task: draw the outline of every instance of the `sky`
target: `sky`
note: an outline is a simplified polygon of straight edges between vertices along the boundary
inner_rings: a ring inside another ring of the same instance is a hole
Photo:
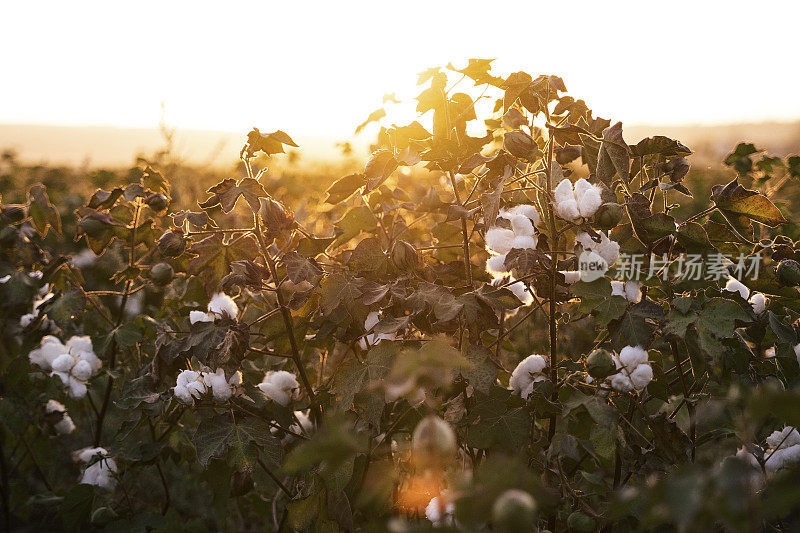
[[[800,119],[797,23],[800,19],[800,1],[765,1],[751,2],[703,0],[662,2],[636,1],[515,2],[410,0],[395,2],[300,1],[222,2],[179,1],[93,2],[75,1],[0,2],[0,123],[155,127],[164,107],[166,121],[177,128],[243,131],[255,126],[265,131],[280,129],[300,135],[350,137],[355,126],[382,103],[382,94],[394,92],[407,103],[417,94],[416,72],[450,62],[463,67],[469,57],[496,58],[492,72],[504,76],[517,70],[560,75],[575,98],[583,98],[597,115],[633,124],[725,123]],[[401,105],[388,117],[399,121],[411,119],[411,105]]]

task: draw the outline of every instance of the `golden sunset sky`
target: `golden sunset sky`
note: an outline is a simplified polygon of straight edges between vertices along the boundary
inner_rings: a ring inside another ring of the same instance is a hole
[[[169,123],[180,128],[244,131],[255,125],[265,130],[282,129],[296,134],[346,137],[380,103],[383,93],[394,92],[407,101],[417,95],[416,72],[451,61],[460,68],[469,57],[498,58],[492,71],[501,76],[517,70],[562,75],[571,94],[585,99],[597,114],[632,124],[720,123],[800,119],[797,23],[800,19],[800,2],[790,1],[556,2],[420,1],[372,2],[170,2],[166,1],[106,2],[3,2],[0,6],[0,48],[2,52],[0,123],[152,127],[158,124],[163,101]],[[390,118],[407,119],[410,107],[399,106]]]

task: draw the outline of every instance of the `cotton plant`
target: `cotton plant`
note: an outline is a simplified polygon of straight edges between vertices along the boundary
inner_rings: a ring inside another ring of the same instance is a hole
[[[618,372],[612,375],[607,378],[611,386],[616,392],[643,391],[653,378],[653,371],[648,358],[648,351],[639,346],[627,346],[621,349],[619,354],[612,356]]]
[[[507,282],[507,287],[520,301],[525,306],[530,305],[534,300],[531,290],[526,283],[516,280],[505,265],[507,254],[513,249],[535,249],[538,243],[538,239],[535,230],[540,221],[540,217],[535,207],[531,205],[519,205],[509,209],[500,211],[497,218],[507,222],[503,226],[493,225],[487,231],[485,236],[486,248],[490,255],[486,263],[486,270],[493,278],[495,286]]]
[[[109,453],[104,447],[87,447],[73,453],[73,457],[76,461],[87,465],[84,470],[79,483],[93,485],[108,491],[113,491],[117,482],[117,465],[114,459],[109,457]],[[99,456],[97,460],[94,459]]]
[[[726,291],[739,294],[742,298],[750,303],[752,310],[756,315],[760,315],[765,311],[768,300],[764,294],[757,292],[751,293],[750,289],[734,277],[729,277],[726,283],[725,288]]]
[[[224,369],[218,368],[215,372],[205,371],[184,370],[178,374],[173,392],[177,400],[188,405],[194,405],[195,400],[202,398],[205,394],[210,392],[214,400],[218,402],[224,402],[230,399],[241,382],[241,373],[237,371],[230,378],[226,377]]]
[[[91,338],[87,336],[73,336],[64,344],[56,336],[48,335],[41,339],[40,346],[29,353],[29,361],[51,375],[59,376],[69,396],[73,398],[83,398],[87,392],[87,384],[90,378],[96,374],[102,366],[102,362],[94,352]]]
[[[534,354],[527,357],[520,362],[513,371],[510,378],[509,383],[510,388],[524,399],[527,399],[531,392],[533,391],[534,383],[548,379],[543,370],[547,367],[547,359],[543,356]]]
[[[73,421],[67,412],[66,407],[61,403],[56,400],[52,399],[47,402],[45,409],[46,414],[54,418],[59,417],[57,421],[53,423],[53,427],[58,435],[66,435],[72,433],[76,427]]]
[[[232,320],[236,320],[238,316],[238,308],[236,303],[231,297],[224,293],[220,292],[213,295],[207,307],[207,311],[192,310],[189,315],[190,323],[193,324],[200,322],[212,322],[226,316]]]
[[[603,203],[601,196],[601,189],[597,186],[592,184],[583,178],[579,179],[573,184],[568,178],[564,178],[554,189],[554,211],[557,216],[569,222],[576,222],[592,217]]]
[[[282,370],[278,371],[268,371],[261,382],[258,387],[266,397],[285,407],[299,397],[299,384],[295,375],[287,371]]]

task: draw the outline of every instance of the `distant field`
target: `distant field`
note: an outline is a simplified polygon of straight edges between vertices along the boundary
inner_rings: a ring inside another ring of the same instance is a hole
[[[131,129],[102,126],[77,127],[37,125],[7,125],[0,125],[0,150],[14,149],[22,161],[97,167],[116,167],[130,165],[138,154],[152,153],[163,146],[163,138],[157,129]],[[633,125],[624,128],[626,141],[634,143],[643,138],[657,134],[679,139],[695,151],[694,165],[714,165],[741,140],[747,140],[777,155],[800,152],[800,122],[784,123],[774,123],[683,126]],[[175,134],[175,150],[187,163],[226,167],[237,158],[246,132],[234,132],[191,130],[178,130]],[[301,163],[317,163],[339,157],[336,142],[350,140],[292,135],[300,146]],[[362,137],[359,141],[363,147],[370,139]]]

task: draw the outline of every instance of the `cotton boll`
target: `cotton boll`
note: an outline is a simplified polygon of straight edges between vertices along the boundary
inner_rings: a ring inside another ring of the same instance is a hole
[[[12,275],[6,275],[1,278],[0,279],[0,284],[4,284],[8,282],[10,280],[11,276]]]
[[[588,218],[594,215],[602,204],[602,199],[599,190],[593,186],[582,195],[578,197],[577,202],[580,215],[584,218]]]
[[[45,412],[49,414],[52,413],[65,413],[66,409],[65,405],[58,401],[51,398],[47,403],[45,407]]]
[[[574,183],[573,187],[574,195],[575,199],[580,200],[581,197],[585,195],[588,191],[593,189],[594,187],[589,181],[584,178],[580,178]]]
[[[517,297],[524,306],[530,305],[533,301],[533,296],[527,288],[523,282],[516,281],[511,283],[507,288]]]
[[[71,434],[76,428],[75,424],[71,418],[68,414],[64,413],[62,416],[61,420],[54,424],[54,429],[58,435],[64,435]]]
[[[189,315],[190,323],[193,324],[200,322],[214,322],[214,317],[207,313],[202,311],[196,310],[192,310]]]
[[[93,485],[108,491],[112,491],[115,487],[117,481],[115,475],[117,471],[117,466],[113,458],[104,458],[88,466],[85,470],[81,479],[81,483]]]
[[[531,219],[524,215],[519,214],[512,216],[511,223],[512,230],[517,237],[522,236],[534,236],[534,227]]]
[[[615,390],[619,392],[628,392],[634,389],[633,384],[628,376],[621,372],[616,374],[611,377],[611,387]]]
[[[619,360],[624,367],[630,371],[636,368],[636,366],[648,362],[648,352],[639,346],[626,346],[619,352]]]
[[[23,328],[27,328],[31,323],[33,323],[37,316],[36,314],[28,313],[23,315],[22,315],[19,322],[21,327]]]
[[[456,508],[452,502],[445,503],[438,497],[433,497],[430,501],[425,510],[426,517],[433,525],[437,527],[445,525],[451,522]]]
[[[71,371],[72,375],[77,379],[81,381],[87,381],[92,375],[93,371],[91,366],[88,361],[83,360],[79,360],[73,367]]]
[[[495,277],[505,275],[508,271],[504,264],[507,256],[506,253],[502,255],[493,255],[488,258],[486,262],[486,271]]]
[[[569,179],[565,178],[556,186],[554,190],[554,194],[555,202],[560,204],[571,200],[575,200],[575,196],[573,186]]]
[[[79,362],[84,361],[89,364],[93,375],[94,374],[99,371],[102,366],[102,362],[97,356],[94,352],[82,352],[79,357]]]
[[[767,302],[766,296],[764,294],[755,292],[749,299],[749,301],[755,314],[759,315],[765,311]]]
[[[533,383],[545,379],[541,373],[547,365],[547,361],[542,355],[530,355],[519,363],[512,373],[509,382],[511,389],[526,399],[532,391]]]
[[[775,347],[769,347],[771,348],[767,348],[764,352],[764,357],[768,359],[774,358],[776,355],[776,351]]]
[[[612,296],[617,295],[615,296],[620,296],[625,297],[625,293],[624,282],[620,281],[612,280],[611,282],[612,292]]]
[[[601,232],[601,241],[593,250],[595,251],[603,257],[610,267],[619,259],[620,246],[617,242],[610,239],[606,234]]]
[[[486,233],[485,237],[486,247],[488,251],[498,254],[504,254],[511,250],[512,248],[515,235],[513,231],[508,229],[497,227],[491,227]]]
[[[299,390],[299,384],[294,374],[286,371],[270,371],[265,376],[262,382],[258,386],[267,397],[280,404],[286,406],[296,397]]]
[[[557,215],[561,218],[568,221],[575,221],[581,217],[578,206],[577,201],[573,199],[569,199],[562,202],[557,202],[555,210]]]
[[[213,295],[209,303],[207,308],[209,312],[219,316],[227,316],[232,319],[236,319],[238,315],[238,308],[234,300],[226,294],[221,292]]]
[[[226,402],[232,395],[233,391],[231,385],[225,375],[224,369],[220,368],[212,374],[211,372],[203,373],[203,381],[206,386],[211,389],[212,394],[215,400],[219,402]]]
[[[536,208],[532,205],[522,204],[523,205],[518,205],[511,209],[510,212],[513,215],[521,215],[525,216],[531,220],[533,226],[538,226],[540,221],[540,216]]]
[[[627,281],[624,285],[625,296],[628,301],[633,303],[637,303],[641,300],[642,296],[641,287],[641,283],[636,281]]]
[[[630,373],[630,379],[633,385],[637,390],[641,390],[645,388],[653,378],[653,372],[651,366],[648,364],[639,364],[634,371]]]
[[[85,383],[71,376],[70,376],[67,383],[68,387],[68,396],[75,399],[80,399],[86,396],[87,392],[87,388]]]
[[[84,352],[89,352],[94,353],[91,337],[87,336],[72,336],[65,344],[65,345],[71,353],[76,354]]]
[[[53,360],[51,366],[54,371],[59,372],[69,372],[75,364],[73,356],[68,353],[63,353]]]
[[[313,429],[313,424],[309,416],[305,412],[301,411],[294,411],[294,415],[299,423],[299,427],[297,423],[296,423],[289,427],[291,430],[297,432],[295,433],[307,434],[307,435],[311,433]]]
[[[513,241],[512,246],[513,249],[535,249],[537,244],[536,238],[532,236],[516,236]]]
[[[795,428],[788,426],[780,430],[773,432],[766,440],[767,445],[771,448],[776,448],[780,447],[783,448],[795,445],[800,443],[800,434]]]
[[[185,385],[176,385],[173,390],[174,396],[181,402],[186,404],[193,405],[194,400],[188,389]]]
[[[195,398],[199,398],[207,391],[206,386],[202,379],[201,373],[190,370],[184,370],[177,376],[176,385],[173,391],[176,398],[180,401],[193,406]]]
[[[750,294],[750,290],[743,284],[739,281],[730,276],[725,286],[725,290],[732,292],[738,292],[743,299],[747,300]]]

